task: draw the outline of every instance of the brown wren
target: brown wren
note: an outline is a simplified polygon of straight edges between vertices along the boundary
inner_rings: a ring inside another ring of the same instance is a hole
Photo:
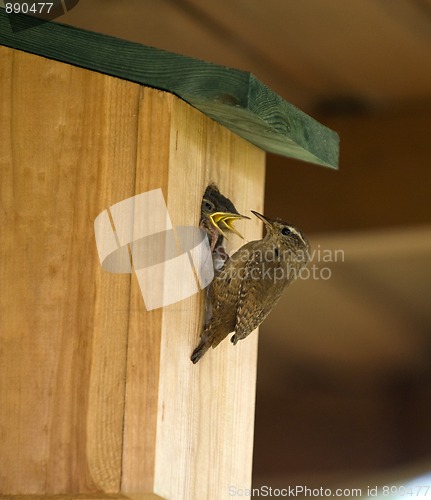
[[[301,232],[286,222],[279,219],[271,220],[256,212],[251,212],[265,223],[266,235],[260,240],[246,243],[229,258],[210,284],[208,294],[213,314],[203,329],[200,342],[190,358],[196,364],[210,347],[214,348],[233,331],[231,340],[234,345],[240,340],[245,338],[262,323],[280,298],[286,287],[296,279],[302,268],[306,266],[309,259],[309,244]]]

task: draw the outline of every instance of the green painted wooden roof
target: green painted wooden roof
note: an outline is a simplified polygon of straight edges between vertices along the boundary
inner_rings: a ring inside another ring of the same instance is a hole
[[[14,17],[14,31],[4,10],[0,8],[0,44],[13,48],[74,65],[173,93],[235,133],[266,151],[334,168],[338,167],[339,143],[338,135],[274,93],[250,73],[202,61],[124,40],[52,22],[41,23],[27,16]]]

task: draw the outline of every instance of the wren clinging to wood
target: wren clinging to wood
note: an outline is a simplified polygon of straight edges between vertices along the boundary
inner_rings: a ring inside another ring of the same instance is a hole
[[[219,190],[215,184],[210,184],[206,189],[202,199],[201,210],[201,217],[199,227],[207,233],[210,241],[211,252],[221,245],[224,237],[226,236],[225,232],[230,231],[235,233],[242,238],[242,236],[233,225],[235,220],[244,219],[248,219],[249,217],[241,215],[230,200],[221,194]]]
[[[231,256],[209,286],[208,292],[212,308],[212,317],[206,325],[201,336],[201,341],[191,356],[192,363],[196,363],[210,347],[215,347],[233,331],[231,340],[234,345],[240,340],[245,338],[260,325],[278,301],[286,287],[296,278],[309,259],[309,244],[301,232],[285,222],[278,219],[273,221],[256,212],[251,211],[265,223],[266,234],[263,239],[247,243]]]

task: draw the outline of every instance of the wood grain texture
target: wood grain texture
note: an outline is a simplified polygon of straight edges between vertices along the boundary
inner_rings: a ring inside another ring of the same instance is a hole
[[[1,323],[0,376],[0,464],[0,495],[69,495],[81,493],[84,498],[129,498],[140,500],[149,492],[165,498],[227,498],[231,484],[246,489],[251,483],[257,334],[235,347],[226,342],[195,367],[189,359],[202,327],[202,292],[165,308],[147,312],[135,275],[105,273],[99,264],[92,225],[96,216],[110,206],[129,197],[160,186],[174,226],[198,224],[202,193],[211,180],[244,212],[263,209],[264,153],[173,95],[0,46],[1,82],[0,119],[1,224],[0,279],[5,291],[0,296]],[[237,225],[247,239],[259,237],[261,229],[256,219]],[[233,235],[227,247],[231,251],[243,243]]]
[[[46,23],[32,26],[32,17],[22,16],[22,30],[13,34],[4,10],[0,8],[0,43],[4,45],[122,78],[148,86],[172,92],[237,134],[267,151],[335,168],[338,164],[338,135],[282,99],[249,73],[220,66],[119,39],[55,23]]]
[[[69,494],[47,495],[0,495],[0,500],[163,500],[161,497],[152,493],[142,494],[135,494],[127,495],[115,493],[110,494],[106,493],[91,493],[87,494]]]
[[[250,485],[251,477],[257,342],[257,334],[248,342],[233,348],[229,342],[218,351],[211,352],[201,366],[194,366],[189,359],[197,341],[202,324],[202,293],[158,310],[145,312],[136,282],[132,278],[132,295],[135,303],[131,310],[126,398],[122,491],[153,491],[165,498],[225,498],[231,484]],[[201,197],[208,183],[213,181],[245,211],[250,207],[263,208],[264,170],[264,153],[233,134],[174,96],[146,88],[142,92],[138,145],[143,144],[138,157],[137,193],[156,187],[158,180],[166,197],[168,209],[174,226],[196,226],[199,222]],[[258,238],[260,229],[257,220],[238,226],[247,238]],[[243,243],[234,236],[228,244],[232,250]]]
[[[4,291],[0,297],[1,320],[0,381],[0,453],[0,493],[51,493],[119,490],[121,477],[122,438],[130,276],[101,273],[94,240],[93,223],[95,217],[109,204],[134,194],[135,182],[137,111],[140,87],[134,84],[2,47],[0,51],[1,73],[1,212],[1,281]]]
[[[135,274],[132,279],[127,368],[126,410],[124,426],[123,464],[121,489],[125,492],[138,492],[153,491],[157,424],[157,405],[160,363],[160,344],[163,313],[162,309],[146,311],[143,303],[143,299]],[[142,87],[140,95],[138,111],[138,148],[135,183],[135,190],[138,194],[152,189],[161,188],[166,199],[168,188],[168,180],[170,164],[169,151],[171,114],[170,109],[171,105],[170,98],[164,93]]]
[[[249,487],[251,480],[257,347],[257,334],[252,335],[249,340],[234,347],[229,341],[222,344],[197,365],[192,365],[189,358],[193,349],[197,344],[202,325],[202,297],[196,296],[164,308],[160,358],[161,368],[159,386],[156,459],[154,491],[166,498],[229,498],[229,486]],[[178,100],[174,100],[170,150],[171,160],[168,195],[168,207],[175,225],[196,225],[199,219],[200,201],[203,191],[210,181],[215,181],[223,193],[232,198],[241,213],[248,213],[248,209],[254,207],[260,211],[263,207],[264,169],[264,153]],[[247,240],[259,238],[261,229],[257,219],[237,225]],[[234,250],[244,243],[238,237],[231,237],[227,250]]]

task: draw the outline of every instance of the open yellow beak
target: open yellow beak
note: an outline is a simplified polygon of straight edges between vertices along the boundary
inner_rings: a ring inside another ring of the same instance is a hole
[[[228,230],[238,235],[243,239],[243,237],[239,231],[232,225],[236,220],[245,219],[249,219],[249,217],[239,214],[230,213],[226,212],[215,212],[209,216],[211,222],[214,227],[227,239],[228,239],[224,231]]]

